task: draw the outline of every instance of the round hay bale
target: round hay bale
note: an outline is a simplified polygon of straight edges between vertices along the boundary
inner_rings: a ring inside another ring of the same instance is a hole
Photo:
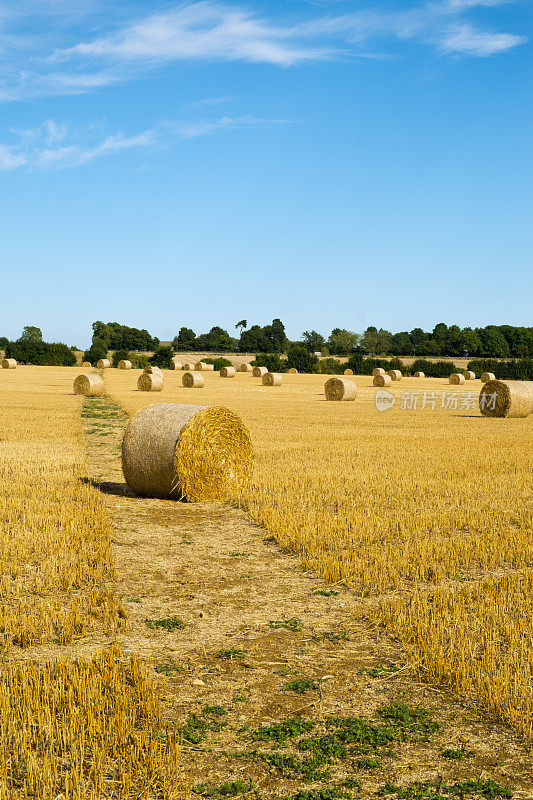
[[[200,361],[201,362],[197,362],[194,366],[195,371],[213,371],[214,369],[214,365]]]
[[[483,372],[481,376],[481,382],[483,383],[487,383],[488,381],[495,380],[495,377],[494,373],[488,372]]]
[[[282,385],[282,374],[276,373],[266,372],[262,377],[262,385],[271,387],[274,386],[278,386]]]
[[[182,363],[174,359],[172,359],[170,365],[170,369],[173,370],[180,370],[182,367]]]
[[[194,405],[156,404],[139,411],[128,421],[122,443],[122,469],[127,483],[136,492],[144,496],[167,497],[193,502],[225,500],[239,495],[251,475],[253,456],[249,434],[239,417],[224,407],[209,408]]]
[[[493,417],[522,418],[533,414],[533,381],[501,380],[490,380],[483,385],[479,397],[479,406],[482,416]]]
[[[122,360],[118,362],[118,369],[127,370],[131,370],[132,368],[132,362],[128,360]]]
[[[348,379],[333,377],[326,381],[324,388],[325,392],[326,400],[330,401],[339,401],[343,400],[347,401],[354,400],[357,394],[357,388],[355,383]]]
[[[108,368],[110,367],[110,363],[109,359],[105,358],[103,359],[99,359],[97,362],[97,368],[103,369]]]
[[[425,378],[425,373],[422,371],[416,371],[414,375],[415,378]]]
[[[253,369],[251,365],[247,363],[240,365],[239,370],[240,372],[249,373],[253,372]]]
[[[148,365],[143,370],[144,374],[158,374],[163,375],[161,368],[157,366],[153,365]]]
[[[2,368],[5,369],[14,369],[17,367],[17,363],[15,359],[11,358],[4,358],[2,361]]]
[[[225,366],[220,369],[220,376],[223,377],[227,378],[234,377],[236,373],[236,371],[235,367],[231,366]]]
[[[74,394],[81,395],[88,397],[101,397],[104,392],[104,382],[101,376],[96,374],[83,374],[78,376],[74,381],[73,388]]]
[[[137,383],[137,387],[139,391],[162,391],[163,387],[163,375],[159,373],[149,373],[143,372],[139,377]]]
[[[183,387],[188,388],[203,388],[205,380],[201,373],[192,371],[189,371],[183,374],[182,383]]]
[[[352,369],[350,368],[346,368],[344,371],[344,375],[352,375],[354,374]]]
[[[475,372],[467,370],[466,369],[463,373],[465,380],[472,380],[476,379],[476,377]]]
[[[384,375],[386,374],[384,369],[380,367],[378,367],[374,369],[372,373],[373,377],[375,377],[378,375]]]
[[[386,373],[389,377],[390,377],[392,381],[397,381],[401,380],[402,376],[402,374],[400,370],[391,370]]]
[[[465,380],[465,378],[463,374],[456,373],[452,373],[449,377],[449,383],[455,385],[460,385],[464,384]]]
[[[374,376],[373,381],[373,386],[378,387],[386,387],[391,385],[392,381],[391,377],[387,373],[382,375],[378,375]]]
[[[292,367],[288,370],[289,375],[290,374],[298,374],[298,370],[296,368]]]
[[[193,364],[189,362],[185,362],[182,367],[183,370],[186,371],[194,371],[194,364]]]
[[[261,377],[266,374],[268,371],[267,367],[261,366],[254,366],[252,372],[253,377]]]
[[[82,368],[91,368],[92,366],[90,362],[89,361],[85,361],[81,363]]]

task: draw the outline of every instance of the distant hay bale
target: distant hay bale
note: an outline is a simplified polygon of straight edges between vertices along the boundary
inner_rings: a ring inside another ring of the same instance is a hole
[[[460,385],[464,384],[465,380],[465,378],[463,374],[457,373],[452,373],[449,377],[449,383],[453,385]]]
[[[91,368],[92,365],[91,364],[89,361],[85,361],[80,365],[84,368]]]
[[[202,374],[198,372],[193,371],[185,372],[182,378],[182,386],[186,388],[203,388],[205,380]]]
[[[185,362],[184,364],[183,362],[182,369],[185,371],[193,371],[194,369],[194,364],[190,362]]]
[[[253,369],[251,365],[247,363],[243,363],[239,368],[239,372],[249,373],[253,372]]]
[[[292,367],[288,370],[289,375],[290,374],[298,374],[298,370],[296,368]]]
[[[252,372],[253,377],[261,377],[266,374],[268,371],[267,367],[261,366],[254,366]]]
[[[127,370],[131,370],[132,368],[132,362],[128,360],[122,360],[118,362],[118,369]]]
[[[344,375],[352,375],[354,374],[352,369],[350,368],[346,368],[344,371]]]
[[[2,368],[5,369],[14,369],[17,367],[17,363],[15,359],[11,358],[4,358],[2,361]]]
[[[475,372],[467,370],[466,369],[463,373],[465,380],[472,380],[476,379],[476,377]]]
[[[134,491],[143,496],[168,497],[191,502],[220,501],[239,496],[251,475],[253,456],[249,434],[239,417],[224,407],[207,408],[200,405],[153,404],[137,413],[128,421],[122,443],[122,469],[127,483]]]
[[[425,373],[422,371],[416,371],[414,375],[415,378],[425,378]]]
[[[331,401],[347,401],[354,400],[357,394],[357,388],[355,383],[348,379],[333,377],[326,381],[324,387],[326,400]]]
[[[481,382],[484,383],[495,380],[495,374],[490,372],[483,372],[481,376]]]
[[[525,418],[533,412],[533,381],[501,380],[490,380],[483,385],[479,397],[479,406],[481,415],[489,417]]]
[[[194,367],[195,371],[214,371],[214,364],[210,364],[202,361],[196,363]]]
[[[387,373],[382,375],[375,375],[373,379],[373,386],[378,387],[383,387],[390,386],[392,382],[391,378]]]
[[[180,370],[182,367],[182,363],[174,359],[172,359],[170,365],[170,369],[173,370]]]
[[[390,377],[392,381],[400,381],[402,377],[402,374],[400,370],[395,369],[388,371],[386,374]]]
[[[104,392],[104,382],[101,376],[96,374],[83,374],[78,376],[74,381],[73,388],[74,394],[81,395],[88,397],[101,397]]]
[[[137,387],[139,391],[162,391],[163,387],[163,375],[160,373],[149,373],[143,372],[139,377],[137,383]]]
[[[97,362],[97,368],[103,369],[108,368],[110,367],[110,363],[109,359],[105,358],[103,359],[99,359]]]
[[[378,375],[385,375],[386,373],[384,369],[380,367],[378,367],[374,369],[372,373],[373,377],[375,377]]]
[[[236,373],[236,371],[235,367],[231,366],[225,366],[220,369],[220,376],[223,377],[227,378],[234,377]]]
[[[161,368],[157,366],[153,365],[148,365],[143,370],[144,374],[158,374],[163,375]]]
[[[266,372],[262,377],[262,385],[271,387],[274,386],[278,386],[282,385],[282,374],[276,373]]]

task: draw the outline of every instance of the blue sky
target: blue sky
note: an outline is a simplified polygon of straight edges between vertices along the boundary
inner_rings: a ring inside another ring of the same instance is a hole
[[[4,301],[0,334],[16,338],[26,323],[40,325],[47,339],[87,346],[95,318],[143,327],[163,339],[172,338],[182,324],[202,333],[216,323],[232,331],[238,319],[264,324],[280,316],[291,339],[312,327],[327,335],[334,326],[360,331],[372,324],[392,330],[430,329],[439,321],[475,326],[493,323],[532,324],[531,213],[531,5],[524,0],[439,0],[424,3],[327,0],[271,2],[105,2],[101,0],[29,0],[17,4],[0,0],[0,252]]]

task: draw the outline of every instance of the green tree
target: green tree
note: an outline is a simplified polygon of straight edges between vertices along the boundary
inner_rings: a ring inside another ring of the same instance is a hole
[[[325,338],[320,334],[314,330],[310,331],[304,331],[302,335],[302,342],[309,352],[313,352],[317,351],[321,352],[325,344]]]
[[[196,336],[195,332],[191,329],[186,327],[181,327],[177,337],[174,341],[175,341],[177,350],[186,351],[190,351],[194,349],[194,347]]]
[[[43,335],[41,329],[35,326],[25,326],[20,337],[18,341],[26,343],[37,343],[43,341]]]
[[[309,352],[307,348],[301,344],[295,344],[288,347],[286,364],[287,368],[296,368],[299,372],[310,373],[314,373],[318,371],[318,358]]]
[[[247,321],[248,320],[244,319],[236,323],[235,328],[239,330],[240,334],[247,326]]]
[[[359,334],[345,329],[335,328],[332,331],[327,341],[329,352],[333,355],[340,355],[349,354],[356,349],[361,338]]]
[[[408,332],[405,331],[397,333],[392,336],[392,340],[390,348],[390,352],[395,355],[411,355],[413,351],[413,346]]]
[[[284,325],[278,317],[272,321],[271,325],[265,326],[263,330],[263,336],[266,347],[266,352],[279,353],[283,353],[287,344],[287,339]]]

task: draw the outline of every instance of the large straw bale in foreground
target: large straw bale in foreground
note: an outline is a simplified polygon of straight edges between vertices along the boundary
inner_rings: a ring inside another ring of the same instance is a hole
[[[202,374],[198,372],[188,371],[183,374],[182,381],[182,386],[186,388],[203,388],[205,380]]]
[[[157,366],[153,365],[148,365],[143,370],[144,374],[158,374],[163,375],[161,368]]]
[[[195,368],[195,371],[213,371],[214,369],[214,364],[210,364],[202,361],[200,361],[195,364],[194,370]]]
[[[239,367],[239,371],[242,372],[249,373],[253,372],[253,369],[251,365],[252,364],[244,363]]]
[[[231,366],[225,366],[220,369],[220,376],[226,378],[235,377],[236,371],[235,367]]]
[[[386,373],[384,369],[380,367],[378,367],[374,369],[372,373],[373,377],[375,377],[378,375],[385,375]]]
[[[483,383],[487,383],[488,381],[495,380],[495,374],[490,372],[483,372],[481,376],[481,382]]]
[[[416,371],[414,375],[415,378],[425,378],[425,373],[422,371]]]
[[[355,383],[349,379],[333,377],[326,381],[324,388],[325,392],[325,396],[328,401],[345,401],[354,400],[357,394],[357,388]]]
[[[139,391],[162,391],[163,387],[163,375],[160,373],[147,373],[143,372],[139,377],[137,383],[137,387]]]
[[[127,370],[131,370],[132,368],[132,362],[129,360],[122,360],[118,362],[118,369]]]
[[[474,380],[476,377],[475,372],[469,370],[465,370],[463,373],[465,380]]]
[[[110,360],[106,358],[102,359],[97,360],[97,368],[103,369],[111,367],[110,366]]]
[[[170,369],[173,370],[180,370],[182,367],[182,363],[174,359],[172,359],[170,365]]]
[[[276,373],[266,372],[262,377],[262,385],[271,387],[274,386],[278,386],[282,385],[282,374]]]
[[[261,366],[254,366],[252,372],[253,377],[261,377],[266,374],[268,371],[267,367]]]
[[[352,369],[350,368],[346,368],[344,371],[344,375],[350,376],[354,374]]]
[[[100,375],[94,374],[83,374],[76,377],[74,381],[73,388],[74,394],[81,395],[88,397],[101,397],[104,392],[104,382]]]
[[[382,387],[391,386],[392,380],[390,376],[386,374],[381,375],[379,374],[374,376],[373,381],[373,386],[378,387]]]
[[[15,359],[11,358],[4,358],[2,361],[2,368],[5,369],[14,369],[17,367],[17,363]]]
[[[395,369],[387,372],[386,374],[390,377],[392,381],[400,381],[402,377],[402,374],[400,370]]]
[[[479,407],[482,415],[490,417],[497,417],[520,418],[526,417],[533,413],[533,381],[501,380],[492,380],[485,383],[480,392],[479,399]]]
[[[169,404],[152,405],[136,413],[130,420],[125,431],[122,446],[122,466],[125,479],[134,491],[144,496],[169,497],[194,502],[224,500],[238,495],[250,477],[252,466],[252,450],[248,432],[239,417],[224,407],[208,408],[202,406]]]
[[[452,373],[449,377],[449,383],[453,385],[460,385],[464,384],[465,380],[465,378],[463,374],[457,373]]]

